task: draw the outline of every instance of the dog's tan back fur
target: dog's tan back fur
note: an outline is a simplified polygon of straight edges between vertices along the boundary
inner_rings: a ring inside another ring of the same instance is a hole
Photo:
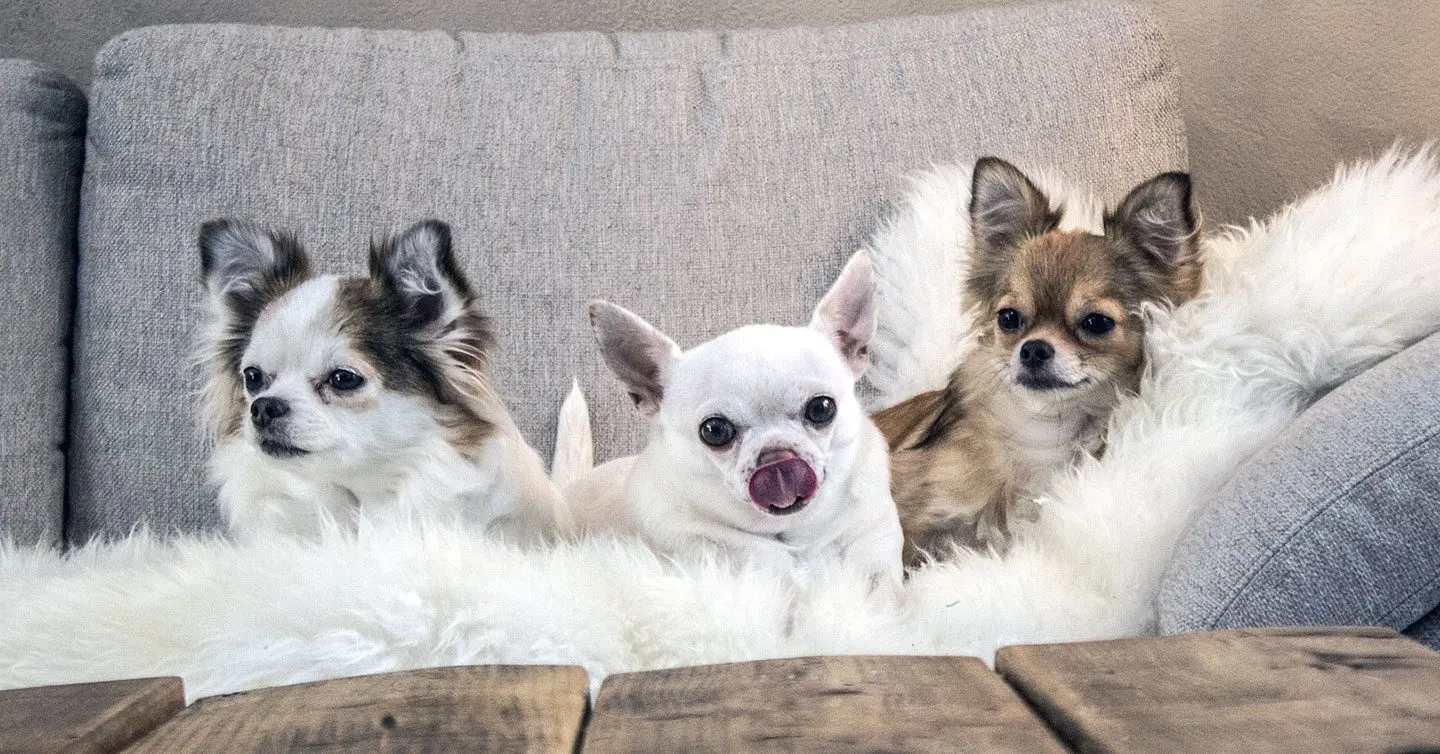
[[[916,444],[925,434],[934,421],[936,414],[942,410],[945,404],[945,391],[930,391],[908,399],[899,404],[873,414],[872,419],[880,429],[886,439],[889,450],[893,452]]]

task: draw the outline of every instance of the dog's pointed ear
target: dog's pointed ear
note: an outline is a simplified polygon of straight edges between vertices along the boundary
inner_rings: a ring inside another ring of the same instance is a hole
[[[237,295],[267,299],[284,291],[310,277],[309,259],[298,241],[293,235],[268,230],[250,222],[234,219],[217,219],[202,223],[198,243],[201,256],[203,282],[210,294],[216,298]]]
[[[877,288],[869,252],[862,249],[853,255],[814,311],[810,326],[830,339],[857,378],[865,372],[869,362],[869,346],[876,329]]]
[[[994,157],[981,157],[973,168],[969,215],[976,255],[981,257],[1011,250],[1028,237],[1040,235],[1054,229],[1059,223],[1059,214],[1051,210],[1048,197],[1019,169],[1007,161]]]
[[[674,357],[680,355],[680,349],[671,339],[638,316],[623,308],[607,301],[597,300],[589,303],[589,314],[602,357],[609,368],[622,382],[627,392],[641,412],[649,417],[657,413],[664,395],[667,372]]]
[[[446,223],[432,219],[418,222],[396,237],[388,237],[372,242],[369,267],[371,277],[380,281],[387,291],[398,299],[407,317],[417,326],[449,321],[471,298],[471,290],[454,257],[450,227]],[[449,311],[452,317],[441,317]]]
[[[1198,225],[1192,202],[1192,184],[1189,174],[1178,172],[1160,174],[1134,188],[1106,219],[1106,233],[1126,240],[1149,259],[1171,270],[1196,258]]]

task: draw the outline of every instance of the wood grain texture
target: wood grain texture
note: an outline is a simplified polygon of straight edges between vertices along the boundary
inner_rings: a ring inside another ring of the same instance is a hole
[[[30,688],[0,692],[0,752],[116,752],[163,723],[184,708],[183,685],[180,678],[166,677]]]
[[[997,653],[996,669],[1037,708],[1070,744],[1085,752],[1289,752],[1440,751],[1440,655],[1387,629],[1260,629],[1069,644],[1005,647]]]
[[[270,688],[199,700],[184,712],[140,742],[131,752],[214,751],[236,752],[323,751],[410,751],[573,752],[589,701],[587,672],[576,666],[531,666],[477,666],[438,668],[356,677]]]
[[[801,658],[690,667],[610,676],[602,685],[583,747],[588,754],[616,752],[818,752],[855,751],[914,752],[999,751],[1049,752],[1065,750],[1025,704],[977,659],[962,657],[844,657]]]

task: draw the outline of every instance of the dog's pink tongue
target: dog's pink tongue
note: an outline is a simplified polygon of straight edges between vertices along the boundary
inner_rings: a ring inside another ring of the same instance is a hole
[[[778,508],[788,508],[800,500],[807,500],[814,495],[818,487],[818,479],[809,464],[791,453],[784,453],[782,458],[765,463],[757,468],[750,477],[748,484],[751,499],[758,504]]]

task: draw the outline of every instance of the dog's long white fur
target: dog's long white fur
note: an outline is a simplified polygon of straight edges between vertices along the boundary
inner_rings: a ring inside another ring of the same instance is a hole
[[[1370,165],[1341,171],[1331,185],[1267,222],[1210,240],[1206,294],[1173,313],[1157,312],[1151,334],[1152,368],[1140,396],[1126,401],[1113,417],[1106,456],[1083,464],[1052,487],[1035,525],[1021,531],[1006,557],[966,554],[953,562],[924,567],[911,581],[903,608],[867,601],[864,584],[821,576],[793,616],[791,598],[772,573],[705,562],[666,562],[635,542],[597,539],[529,552],[454,528],[329,536],[317,543],[278,541],[243,547],[199,538],[164,544],[142,535],[115,544],[86,546],[67,555],[25,548],[0,549],[0,687],[166,674],[183,675],[191,697],[279,683],[431,665],[496,662],[579,663],[592,670],[592,681],[609,672],[770,656],[868,652],[991,654],[1001,644],[1130,635],[1154,630],[1154,598],[1173,544],[1204,501],[1317,393],[1440,327],[1440,167],[1429,151],[1388,153]],[[921,338],[897,343],[918,374],[943,374],[954,344]],[[936,214],[916,217],[921,223],[956,221]],[[948,190],[922,181],[914,191]]]

